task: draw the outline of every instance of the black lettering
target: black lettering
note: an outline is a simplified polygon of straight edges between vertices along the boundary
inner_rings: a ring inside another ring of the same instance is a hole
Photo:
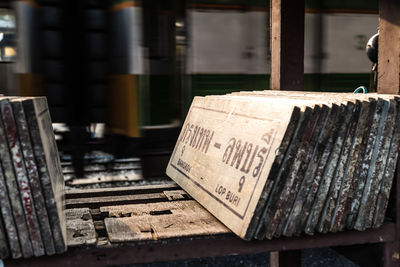
[[[200,127],[196,126],[195,127],[192,137],[190,141],[190,146],[194,147],[195,142],[195,138],[197,135],[199,128]]]
[[[257,157],[259,160],[259,161],[256,167],[254,168],[253,173],[253,177],[257,177],[261,171],[264,160],[264,156],[267,152],[267,149],[264,147],[258,152]]]
[[[199,134],[199,138],[195,147],[197,149],[199,149],[201,146],[203,142],[204,138],[204,133],[207,131],[203,128],[202,127]]]
[[[236,139],[234,137],[229,140],[227,148],[225,150],[223,157],[223,163],[224,161],[227,165],[229,161],[231,156],[236,143]]]
[[[205,141],[203,147],[201,151],[205,153],[206,154],[210,145],[212,139],[214,134],[214,130],[211,134],[210,136],[209,131],[208,129],[207,133],[207,137],[206,135]]]
[[[239,187],[238,192],[240,193],[242,190],[243,186],[245,182],[245,176],[242,176],[239,181]]]
[[[192,123],[192,126],[191,124],[189,128],[188,126],[188,135],[185,142],[187,145],[188,141],[191,139],[192,131],[192,130],[194,126]]]
[[[189,124],[186,124],[182,131],[182,132],[179,138],[179,142],[182,142],[185,138],[186,132],[187,134],[187,129]]]
[[[250,170],[256,154],[258,150],[259,146],[257,145],[251,157],[250,163],[249,161],[248,165],[247,163],[250,157],[252,150],[253,146],[254,145],[250,144],[247,149],[247,155],[242,167],[240,170],[246,174],[248,174]],[[246,165],[247,164],[247,167]]]
[[[248,142],[246,142],[243,146],[242,148],[241,144],[241,140],[239,140],[236,145],[236,150],[233,158],[231,163],[231,167],[232,165],[233,167],[236,162],[236,169],[238,169],[242,160],[244,154],[247,146],[248,144]]]

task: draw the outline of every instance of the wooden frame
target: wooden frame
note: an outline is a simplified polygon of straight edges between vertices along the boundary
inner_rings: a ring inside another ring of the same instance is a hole
[[[276,251],[283,251],[294,250],[290,255],[293,259],[290,264],[299,263],[299,249],[344,245],[375,243],[383,243],[383,253],[384,267],[399,266],[400,258],[399,254],[400,244],[400,168],[398,167],[396,182],[394,188],[396,192],[395,204],[397,213],[395,223],[387,223],[380,229],[361,232],[355,231],[295,238],[282,238],[270,240],[245,242],[232,235],[219,235],[211,237],[200,237],[176,239],[165,241],[156,241],[99,247],[74,248],[64,254],[43,258],[29,259],[29,264],[33,266],[53,266],[59,264],[65,266],[72,266],[85,264],[87,267],[94,266],[121,265],[127,264],[174,260],[211,256],[222,256],[236,254],[245,254],[272,251],[271,260],[271,266],[288,265]],[[304,0],[299,1],[281,0],[271,0],[272,37],[271,44],[272,51],[271,88],[277,90],[302,90],[304,86],[303,82],[304,68],[303,64],[304,54]],[[378,93],[385,93],[398,94],[400,90],[400,16],[400,2],[396,0],[380,0],[379,9],[380,17],[379,22],[380,28],[379,51]],[[28,262],[23,260],[6,260],[5,265],[10,266],[18,266]]]

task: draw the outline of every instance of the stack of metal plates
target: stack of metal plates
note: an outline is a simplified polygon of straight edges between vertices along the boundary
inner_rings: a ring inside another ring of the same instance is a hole
[[[64,214],[65,199],[64,182],[47,103],[45,98],[12,98],[0,97],[0,210],[1,214],[0,225],[0,255],[2,259],[9,257],[16,258],[49,255],[66,252],[66,230]]]
[[[270,91],[257,92],[241,92],[223,96],[195,97],[167,168],[167,174],[230,229],[244,239],[260,239],[307,234],[334,232],[350,229],[362,230],[379,227],[383,224],[397,160],[400,134],[400,99],[392,95],[333,93],[317,93]]]

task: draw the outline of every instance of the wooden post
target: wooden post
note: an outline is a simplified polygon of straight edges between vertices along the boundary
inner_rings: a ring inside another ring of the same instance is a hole
[[[399,94],[400,84],[399,78],[400,68],[400,2],[397,0],[379,0],[379,34],[378,67],[378,93]]]
[[[292,251],[278,251],[270,252],[270,266],[273,267],[294,267],[301,266],[301,251],[299,250],[294,250]]]
[[[386,267],[392,267],[399,266],[400,264],[400,242],[385,242],[383,245],[383,266]]]
[[[305,0],[271,0],[271,73],[270,88],[274,90],[304,90],[304,31],[305,9]]]
[[[304,90],[304,32],[305,10],[305,0],[271,0],[271,69],[270,88],[273,90],[295,90],[297,91]],[[288,252],[270,252],[270,265],[275,267],[280,266],[289,266],[285,260]],[[291,259],[297,262],[296,266],[301,266],[301,251],[297,250],[290,253],[292,255]]]

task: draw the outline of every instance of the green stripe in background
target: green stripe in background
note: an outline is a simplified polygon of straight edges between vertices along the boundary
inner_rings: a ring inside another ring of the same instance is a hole
[[[378,0],[306,0],[305,8],[313,9],[336,9],[359,10],[378,10]],[[265,7],[269,6],[269,0],[188,0],[188,4],[225,5],[237,5],[255,7]]]
[[[194,75],[190,76],[191,82],[191,87],[193,96],[202,96],[214,94],[226,94],[232,92],[248,90],[248,91],[257,90],[265,90],[269,89],[269,75],[247,75],[243,74],[235,75],[219,75],[208,74],[204,75]],[[364,86],[369,87],[369,74],[305,74],[304,79],[305,91],[338,92],[353,92],[358,86]]]
[[[306,0],[306,8],[313,8],[317,9],[321,8],[326,9],[352,9],[373,10],[377,10],[378,8],[378,0]]]
[[[233,6],[254,7],[265,7],[265,8],[269,6],[269,1],[261,0],[189,0],[187,1],[189,5],[193,4],[208,5],[212,6],[213,5],[220,5]]]

